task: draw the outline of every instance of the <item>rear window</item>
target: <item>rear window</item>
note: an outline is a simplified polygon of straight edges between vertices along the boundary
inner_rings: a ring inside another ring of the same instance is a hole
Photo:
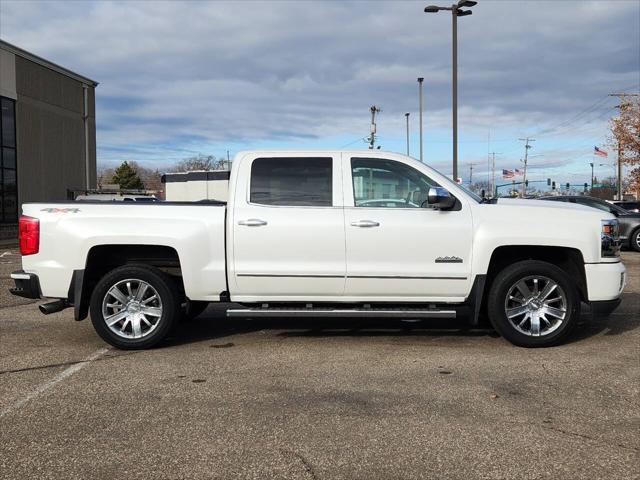
[[[285,158],[259,158],[253,161],[251,170],[250,197],[250,202],[258,204],[284,206],[332,206],[332,158],[319,158],[313,157],[295,158],[287,157]]]

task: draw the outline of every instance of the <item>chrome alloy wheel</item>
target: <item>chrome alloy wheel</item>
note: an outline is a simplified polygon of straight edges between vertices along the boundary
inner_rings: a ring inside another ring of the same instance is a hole
[[[535,275],[520,279],[509,288],[505,301],[505,313],[509,322],[519,332],[529,336],[545,336],[558,329],[566,317],[568,304],[566,295],[560,286],[553,280],[543,276]]]
[[[104,321],[110,330],[120,337],[128,339],[138,339],[148,336],[158,326],[163,310],[161,299],[156,289],[146,282],[138,279],[125,279],[112,286],[105,295],[102,302],[102,313]]]

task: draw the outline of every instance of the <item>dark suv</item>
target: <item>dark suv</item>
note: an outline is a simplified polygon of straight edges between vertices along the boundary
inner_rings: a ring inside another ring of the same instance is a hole
[[[539,197],[538,200],[555,201],[559,201],[579,204],[599,209],[615,215],[619,219],[620,237],[623,248],[629,248],[640,252],[640,213],[632,213],[618,206],[597,198],[586,196],[572,196],[549,196]]]
[[[640,213],[640,202],[634,201],[614,201],[613,203],[618,206],[632,213]]]

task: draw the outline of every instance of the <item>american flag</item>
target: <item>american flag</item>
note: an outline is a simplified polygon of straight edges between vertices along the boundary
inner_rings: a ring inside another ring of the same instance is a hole
[[[602,157],[608,157],[608,153],[605,151],[600,149],[596,146],[594,146],[594,155]]]
[[[520,169],[516,169],[515,168],[514,173],[516,176],[521,176],[523,175],[523,171],[519,170]]]
[[[515,175],[513,170],[505,169],[502,170],[502,175],[504,179],[513,178],[514,178]]]

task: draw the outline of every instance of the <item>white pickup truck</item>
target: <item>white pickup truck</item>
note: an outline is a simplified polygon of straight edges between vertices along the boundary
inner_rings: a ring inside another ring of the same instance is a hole
[[[146,348],[159,343],[182,316],[198,314],[210,302],[226,302],[228,316],[259,317],[385,317],[403,319],[467,317],[473,325],[486,316],[501,335],[516,345],[531,347],[549,346],[565,340],[577,323],[581,302],[589,303],[594,312],[606,315],[618,306],[625,281],[625,268],[620,260],[617,219],[604,212],[573,204],[504,199],[487,202],[426,165],[403,155],[374,151],[275,152],[256,151],[237,154],[230,176],[228,202],[93,203],[87,202],[25,204],[18,228],[23,270],[13,273],[15,296],[58,299],[39,307],[44,314],[74,306],[76,321],[90,316],[97,332],[106,342],[123,349]]]

